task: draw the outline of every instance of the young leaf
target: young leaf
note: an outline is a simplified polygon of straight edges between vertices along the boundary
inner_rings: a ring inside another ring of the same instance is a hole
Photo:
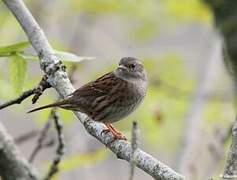
[[[35,55],[29,55],[20,53],[22,54],[20,54],[22,57],[23,58],[26,60],[39,60],[39,57]]]
[[[10,81],[12,85],[12,86],[17,94],[20,94],[18,93],[22,92],[23,87],[26,75],[27,66],[26,61],[23,57],[17,54],[15,54],[10,61],[9,68]]]
[[[31,44],[27,41],[23,41],[25,42],[21,42],[6,46],[1,46],[0,49],[0,57],[8,56],[17,52],[21,52],[22,51]]]
[[[59,59],[63,61],[76,62],[80,62],[86,60],[93,60],[96,58],[94,57],[78,56],[72,53],[61,51],[54,50]]]

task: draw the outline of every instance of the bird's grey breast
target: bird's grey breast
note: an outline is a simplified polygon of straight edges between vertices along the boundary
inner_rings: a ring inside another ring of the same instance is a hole
[[[117,92],[118,97],[114,104],[110,108],[109,110],[110,112],[106,119],[112,123],[124,118],[133,112],[138,106],[141,103],[145,96],[146,92],[146,82],[137,82],[133,83],[129,82],[125,82],[126,85],[125,86],[123,91],[119,91],[118,88],[116,94]]]

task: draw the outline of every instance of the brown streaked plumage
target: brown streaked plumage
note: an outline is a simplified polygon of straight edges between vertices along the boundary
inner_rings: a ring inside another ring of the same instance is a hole
[[[144,69],[142,65],[138,59],[131,57],[125,57],[120,60],[118,68],[113,71],[106,74],[99,78],[94,81],[88,83],[78,89],[62,101],[51,104],[34,109],[28,113],[52,107],[59,107],[65,109],[82,112],[88,115],[92,119],[96,121],[104,123],[108,127],[108,131],[112,132],[115,138],[124,139],[123,135],[115,130],[110,123],[118,121],[124,118],[134,111],[141,102],[145,96],[147,83],[146,80],[146,74]]]

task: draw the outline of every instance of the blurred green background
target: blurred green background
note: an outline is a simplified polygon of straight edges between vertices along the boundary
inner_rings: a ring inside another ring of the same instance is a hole
[[[223,171],[224,162],[229,140],[229,129],[235,115],[234,96],[234,90],[232,80],[224,66],[221,55],[221,39],[214,26],[214,19],[212,11],[204,2],[197,0],[122,0],[118,1],[110,0],[54,0],[48,1],[44,0],[25,2],[44,31],[54,49],[71,53],[80,56],[96,57],[95,59],[77,62],[77,58],[68,60],[65,56],[61,60],[66,64],[68,72],[72,67],[76,67],[73,77],[75,87],[79,87],[85,83],[115,68],[120,59],[124,56],[135,56],[142,60],[148,73],[149,81],[148,93],[144,102],[137,111],[127,118],[115,124],[130,140],[132,121],[137,120],[140,130],[140,140],[139,147],[170,166],[190,179],[206,179],[210,177],[218,178]],[[60,167],[60,171],[54,179],[82,179],[87,180],[128,179],[129,169],[129,164],[124,161],[117,160],[111,152],[85,132],[81,124],[75,118],[72,113],[64,110],[58,110],[64,125],[64,131],[66,138],[66,156]],[[23,91],[36,86],[42,77],[38,61],[33,57],[34,51],[27,43],[15,44],[28,40],[14,17],[1,1],[0,11],[0,103],[4,102],[17,96]],[[26,114],[27,110],[57,100],[57,93],[51,88],[42,95],[36,105],[31,104],[30,98],[19,105],[15,105],[1,111],[1,120],[15,139],[32,130],[39,131],[47,120],[49,114],[48,110],[33,114]],[[54,155],[56,144],[41,151],[36,158],[34,164],[41,174],[45,173]],[[18,144],[24,154],[28,158],[36,144],[37,136]],[[152,178],[137,168],[135,176],[135,180],[148,180]],[[55,139],[55,132],[52,128],[48,139]],[[16,44],[8,50],[6,46]]]

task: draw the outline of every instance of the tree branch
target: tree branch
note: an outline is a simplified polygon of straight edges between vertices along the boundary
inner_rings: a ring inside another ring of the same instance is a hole
[[[32,99],[32,104],[36,103],[39,98],[45,90],[51,87],[51,86],[47,81],[47,75],[44,75],[43,77],[36,88],[34,88],[34,94],[35,94]]]
[[[37,179],[36,175],[34,171],[29,165],[25,159],[24,159],[15,145],[12,138],[11,137],[7,132],[3,125],[0,122],[0,177],[4,180],[23,180],[21,179],[28,180],[35,180]]]
[[[43,127],[40,133],[38,138],[36,147],[34,149],[29,158],[29,162],[32,163],[34,160],[38,152],[44,147],[45,147],[45,144],[43,142],[47,136],[49,130],[51,126],[52,113],[51,113],[47,121]]]
[[[14,142],[18,145],[27,141],[28,140],[29,140],[37,136],[39,132],[37,131],[39,130],[34,129],[30,131],[23,134],[19,136],[14,138]]]
[[[33,104],[36,103],[39,98],[42,94],[45,89],[46,91],[46,89],[51,87],[51,86],[47,81],[47,76],[43,76],[43,77],[39,83],[38,86],[32,89],[25,91],[16,98],[0,105],[0,110],[12,105],[17,104],[19,104],[24,100],[34,94],[33,99],[32,97],[32,102]]]
[[[56,56],[52,48],[48,42],[43,32],[27,8],[24,3],[20,0],[2,0],[8,7],[15,16],[24,30],[36,52],[38,53],[40,60],[41,69],[48,75],[48,81],[57,91],[62,97],[65,97],[74,91],[74,89],[68,78],[67,74],[62,70],[60,60]],[[149,174],[156,179],[163,179],[161,180],[170,179],[183,179],[184,177],[180,175],[167,166],[148,154],[137,148],[137,157],[136,166],[140,168]],[[84,126],[88,132],[104,144],[106,144],[111,141],[113,137],[110,133],[106,134],[100,133],[105,129],[104,125],[91,120],[84,114],[77,112],[73,112],[78,118]],[[116,154],[118,158],[123,159],[130,162],[132,155],[132,148],[130,143],[126,141],[122,140],[117,140],[109,145],[110,150]]]
[[[134,176],[135,169],[136,155],[136,151],[138,147],[138,126],[136,121],[133,122],[132,131],[131,143],[132,149],[132,155],[130,163],[130,169],[129,180],[133,180]]]
[[[56,157],[54,158],[53,162],[50,167],[50,169],[48,173],[44,179],[45,180],[49,180],[58,172],[59,168],[58,166],[62,159],[64,154],[65,144],[63,133],[63,126],[61,121],[60,120],[58,115],[57,114],[56,109],[53,109],[51,113],[51,115],[54,120],[55,128],[57,132],[58,141],[58,145],[56,153]]]
[[[231,146],[230,146],[226,162],[223,177],[223,179],[236,179],[237,177],[237,116],[236,119],[233,124],[232,131],[232,139]]]
[[[24,100],[30,96],[34,94],[34,89],[30,89],[30,90],[25,91],[20,95],[16,98],[6,102],[6,103],[1,104],[0,106],[0,110],[12,105],[17,104],[19,104]]]

